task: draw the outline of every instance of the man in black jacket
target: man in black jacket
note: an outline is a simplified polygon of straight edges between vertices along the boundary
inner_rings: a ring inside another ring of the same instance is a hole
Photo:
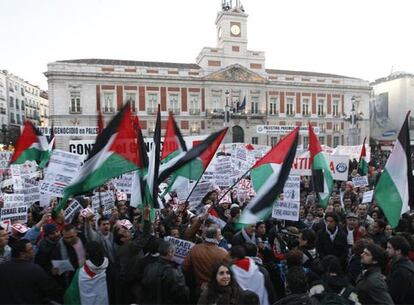
[[[339,258],[344,267],[346,263],[347,251],[347,237],[343,230],[339,226],[339,217],[336,213],[332,212],[327,212],[324,217],[325,221],[325,227],[319,232],[317,237],[316,246],[317,252],[321,258],[327,255],[333,255]]]
[[[56,224],[51,223],[43,226],[45,236],[40,242],[35,257],[34,262],[39,265],[50,275],[52,275],[52,264],[51,262],[52,258],[52,254],[60,239],[61,235]]]
[[[388,255],[392,260],[391,272],[387,282],[391,296],[396,304],[414,304],[414,265],[407,257],[410,250],[410,245],[404,237],[400,236],[394,236],[388,241],[386,250]]]
[[[172,260],[175,250],[174,246],[168,242],[164,241],[160,245],[158,251],[160,255],[159,259],[155,262],[150,264],[145,268],[142,279],[142,291],[143,293],[141,301],[142,304],[184,304],[188,303],[189,295],[189,290],[185,283],[184,275],[177,269],[177,265]]]
[[[45,304],[47,300],[61,301],[63,292],[54,280],[39,266],[31,262],[33,259],[33,247],[28,239],[22,239],[14,242],[11,254],[13,258],[9,261],[0,265],[0,304]]]

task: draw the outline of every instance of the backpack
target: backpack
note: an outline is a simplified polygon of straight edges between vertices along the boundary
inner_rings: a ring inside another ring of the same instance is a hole
[[[342,290],[341,293],[329,292],[325,291],[320,295],[319,300],[321,305],[348,305],[353,304],[355,303],[350,300],[349,301],[349,297],[353,291],[353,287],[352,286],[348,286],[348,287]]]

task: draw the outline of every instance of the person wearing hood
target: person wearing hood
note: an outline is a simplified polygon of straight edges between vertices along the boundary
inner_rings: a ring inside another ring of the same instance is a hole
[[[409,260],[408,255],[410,249],[410,245],[404,237],[400,236],[393,236],[387,243],[387,250],[388,257],[392,260],[391,271],[387,282],[391,296],[396,304],[414,304],[414,264]]]
[[[230,251],[230,254],[233,261],[231,268],[235,278],[240,287],[244,290],[250,290],[257,294],[260,300],[260,305],[269,305],[269,300],[268,293],[266,289],[265,277],[263,273],[261,273],[259,267],[251,257],[245,257],[245,249],[241,246],[233,246]]]
[[[382,269],[384,268],[386,261],[386,251],[378,245],[373,243],[366,244],[366,246],[361,255],[361,262],[363,266],[363,270],[356,282],[355,290],[362,305],[375,304],[393,305],[394,303],[388,291],[387,285],[385,281],[385,277],[382,273]]]
[[[107,257],[105,257],[104,251],[101,245],[97,242],[89,242],[86,247],[86,260],[84,265],[77,270],[73,279],[64,296],[64,305],[73,305],[77,304],[84,305],[109,305],[106,269],[107,269],[109,262]]]

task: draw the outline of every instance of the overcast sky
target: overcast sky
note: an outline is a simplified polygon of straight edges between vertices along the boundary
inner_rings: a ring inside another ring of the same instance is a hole
[[[96,58],[193,63],[203,46],[216,47],[216,30],[214,22],[222,0],[21,0],[0,0],[0,69],[5,69],[47,90],[47,80],[43,74],[47,69],[47,63],[58,60],[88,58]],[[241,0],[249,17],[248,22],[249,50],[266,51],[266,68],[323,72],[357,77],[371,81],[389,74],[391,70],[398,71],[414,72],[414,59],[413,18],[414,2],[409,0],[346,0]]]

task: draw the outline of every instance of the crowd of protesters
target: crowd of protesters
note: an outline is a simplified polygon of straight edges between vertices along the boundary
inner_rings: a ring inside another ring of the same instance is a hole
[[[66,223],[63,212],[53,213],[54,200],[49,208],[42,208],[37,204],[32,205],[27,224],[12,224],[10,232],[0,226],[0,304],[41,304],[53,302],[67,304],[300,304],[414,304],[414,215],[404,214],[397,228],[392,229],[376,202],[362,203],[363,193],[374,187],[380,173],[375,167],[370,166],[367,187],[355,188],[350,179],[359,174],[351,168],[349,182],[336,182],[327,207],[319,205],[310,180],[303,176],[301,180],[301,200],[299,221],[285,221],[269,218],[242,227],[238,226],[238,219],[249,200],[238,202],[238,196],[231,196],[219,201],[223,191],[218,188],[206,194],[202,201],[205,210],[197,215],[186,202],[179,202],[173,195],[155,215],[150,208],[131,208],[125,195],[118,194],[115,208],[109,214],[77,213],[70,223]],[[180,265],[174,261],[175,245],[165,240],[169,236],[195,243]],[[77,198],[84,208],[91,207],[91,199],[84,196]],[[57,266],[56,262],[67,261],[69,266]],[[217,215],[222,222],[216,222],[212,214]]]

